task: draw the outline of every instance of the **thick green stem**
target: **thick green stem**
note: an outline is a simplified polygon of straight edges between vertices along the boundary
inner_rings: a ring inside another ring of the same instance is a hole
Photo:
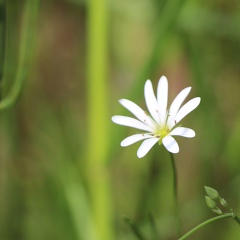
[[[179,237],[181,234],[181,226],[179,214],[178,208],[177,191],[177,172],[175,163],[173,154],[171,152],[170,154],[171,158],[171,162],[173,170],[173,186],[174,202],[174,210],[175,214],[176,224],[178,235]]]
[[[107,98],[109,94],[108,89],[108,31],[109,24],[108,15],[108,0],[88,0],[87,31],[87,105],[87,111],[88,115],[87,124],[88,143],[87,154],[87,168],[89,192],[91,196],[91,200],[93,217],[95,222],[98,239],[102,239],[106,240],[115,239],[112,235],[111,202],[110,182],[106,162],[108,153],[109,137],[109,126],[108,122],[110,122],[109,109],[109,102]]]
[[[200,224],[191,230],[180,238],[179,239],[179,240],[183,240],[190,236],[192,234],[199,229],[205,226],[210,223],[224,218],[228,218],[233,217],[233,214],[231,213],[227,213],[229,214],[224,214],[210,219]]]

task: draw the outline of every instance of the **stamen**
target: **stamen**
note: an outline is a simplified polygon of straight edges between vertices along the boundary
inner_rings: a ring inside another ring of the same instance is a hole
[[[168,119],[170,116],[168,109],[166,107],[166,113],[165,126],[167,123]]]

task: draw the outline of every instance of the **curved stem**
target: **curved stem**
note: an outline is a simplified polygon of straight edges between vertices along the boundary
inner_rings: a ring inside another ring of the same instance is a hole
[[[39,0],[26,0],[24,5],[23,16],[23,20],[19,54],[18,65],[15,79],[13,85],[10,90],[8,94],[3,94],[5,95],[0,104],[0,111],[8,108],[14,104],[18,98],[20,94],[26,78],[27,78],[32,61],[32,57],[33,53],[36,34],[36,26],[39,7]],[[12,6],[16,3],[10,1],[7,6],[8,11],[7,14],[11,14]],[[7,80],[4,72],[3,82],[6,82]],[[9,33],[9,29],[7,27],[7,38]],[[7,26],[9,25],[7,22]]]
[[[236,222],[240,225],[240,218],[236,215],[233,216],[233,217]]]
[[[178,208],[177,191],[177,171],[175,163],[173,154],[171,152],[170,154],[171,158],[171,162],[173,170],[173,186],[174,202],[174,209],[176,221],[176,225],[178,234],[179,237],[181,234],[181,226],[179,214]]]
[[[205,226],[210,223],[224,218],[228,218],[233,217],[233,214],[231,213],[226,213],[228,214],[224,214],[210,219],[200,224],[191,230],[180,238],[177,240],[183,240],[185,239],[199,229]]]

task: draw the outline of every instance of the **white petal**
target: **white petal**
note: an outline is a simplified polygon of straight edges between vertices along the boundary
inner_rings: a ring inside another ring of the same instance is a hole
[[[150,138],[152,139],[148,139],[143,142],[139,148],[137,152],[137,156],[140,158],[144,157],[149,151],[159,140],[159,138]]]
[[[200,104],[200,99],[201,101],[200,97],[195,97],[197,98],[192,99],[189,101],[184,105],[183,105],[177,114],[175,120],[177,124],[181,119],[182,119],[188,114],[192,111]]]
[[[169,152],[174,153],[178,153],[179,151],[179,147],[175,139],[172,137],[168,135],[169,136],[164,137],[162,140],[163,145],[164,145]]]
[[[145,99],[147,107],[150,113],[153,118],[157,123],[159,122],[159,118],[158,113],[159,115],[159,110],[156,98],[154,94],[152,84],[150,80],[146,80],[148,81],[145,83],[144,93],[145,91]]]
[[[170,121],[174,119],[178,111],[184,100],[185,100],[189,93],[191,89],[191,87],[189,87],[184,89],[175,97],[175,98],[170,107],[169,112],[170,117],[169,118]]]
[[[151,132],[151,128],[143,123],[137,120],[130,117],[122,116],[113,116],[112,119],[113,122],[117,124],[131,127],[138,129],[144,130],[145,131]]]
[[[157,94],[157,98],[158,102],[159,110],[160,119],[161,123],[165,123],[166,117],[167,108],[168,96],[168,81],[166,77],[164,76],[162,76],[159,81],[158,85]]]
[[[155,125],[154,121],[146,114],[146,112],[141,109],[138,105],[131,101],[126,99],[122,99],[118,101],[141,121],[149,126],[154,129]]]
[[[170,133],[171,136],[180,136],[190,138],[195,137],[195,133],[192,129],[183,127],[178,127],[176,128],[172,131]]]
[[[128,146],[137,142],[144,139],[150,138],[154,137],[148,134],[136,134],[131,136],[130,136],[126,138],[121,142],[121,146],[124,147]]]

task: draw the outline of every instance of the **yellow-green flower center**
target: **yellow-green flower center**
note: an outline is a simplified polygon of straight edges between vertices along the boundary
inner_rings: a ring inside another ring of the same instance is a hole
[[[168,127],[168,125],[167,127],[166,125],[162,127],[157,129],[154,134],[155,134],[156,137],[159,137],[159,144],[163,143],[162,142],[162,139],[169,134],[170,130]]]

